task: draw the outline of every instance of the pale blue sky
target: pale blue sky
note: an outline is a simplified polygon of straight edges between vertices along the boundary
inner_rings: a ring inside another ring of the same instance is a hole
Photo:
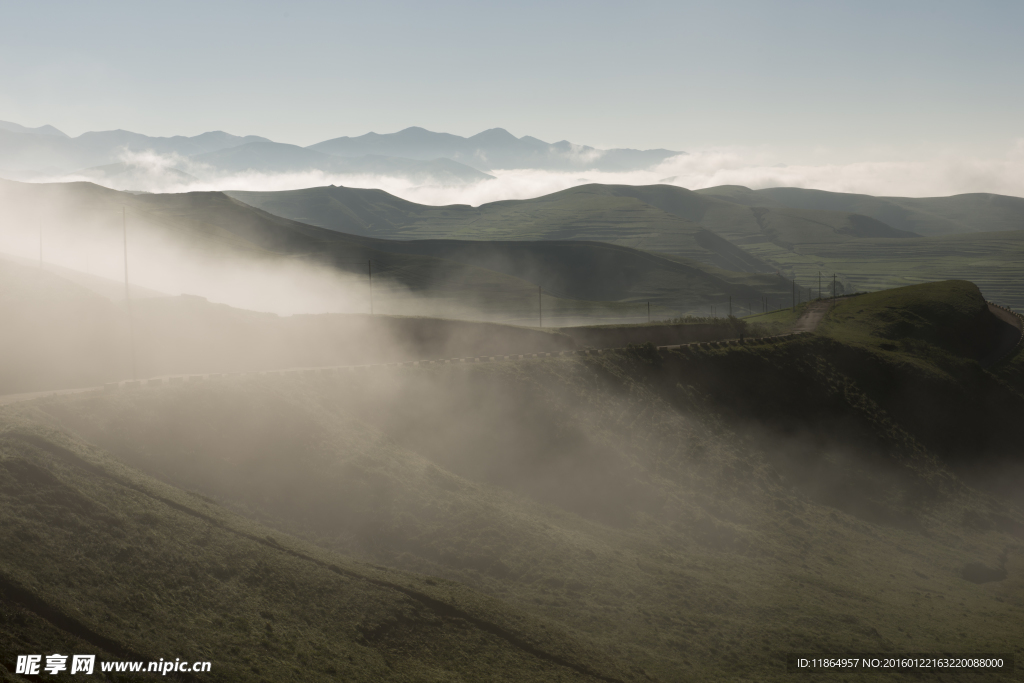
[[[1024,137],[1024,2],[867,1],[607,2],[16,2],[0,1],[0,118],[34,126],[50,123],[74,136],[88,130],[122,128],[152,135],[194,134],[218,129],[304,145],[342,135],[395,131],[413,125],[467,136],[494,126],[552,141],[563,139],[596,146],[661,147],[685,150],[734,145],[820,151],[821,160],[913,156],[937,147],[993,153]]]

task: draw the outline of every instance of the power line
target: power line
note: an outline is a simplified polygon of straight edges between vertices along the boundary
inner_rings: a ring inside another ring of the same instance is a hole
[[[123,240],[124,266],[124,274],[126,305],[129,321],[130,344],[132,365],[132,378],[134,381],[137,377],[137,362],[134,329],[134,324],[130,298],[128,264],[127,234],[126,219],[126,208],[122,206]]]

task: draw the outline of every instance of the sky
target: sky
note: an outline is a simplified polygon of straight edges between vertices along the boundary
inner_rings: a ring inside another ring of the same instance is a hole
[[[0,2],[0,119],[32,126],[52,124],[69,134],[121,128],[151,135],[192,135],[215,129],[304,145],[339,136],[394,131],[413,125],[467,136],[494,126],[553,142],[562,139],[598,147],[664,148],[687,151],[731,147],[778,149],[780,162],[906,160],[939,150],[990,155],[1024,137],[1024,2],[867,1],[611,2],[123,2]]]
[[[0,119],[34,127],[49,123],[71,135],[119,128],[154,136],[195,135],[215,129],[304,146],[339,136],[394,132],[411,126],[468,136],[496,126],[551,142],[562,140],[603,148],[663,148],[692,154],[635,177],[587,177],[595,181],[649,183],[667,177],[690,189],[728,183],[759,187],[785,185],[885,195],[930,196],[969,192],[1024,193],[1024,2],[927,0],[646,2],[311,2],[0,2]],[[471,188],[406,188],[392,179],[332,179],[339,183],[376,186],[425,203],[469,202],[532,196],[580,183],[580,178],[517,173]],[[248,177],[215,184],[218,189],[288,189],[317,179]]]

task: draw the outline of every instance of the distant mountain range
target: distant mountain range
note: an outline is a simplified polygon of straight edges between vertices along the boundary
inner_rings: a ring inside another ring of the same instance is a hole
[[[0,120],[0,173],[17,180],[71,173],[101,182],[116,180],[123,182],[170,170],[189,178],[201,178],[248,172],[272,174],[318,171],[327,174],[393,176],[420,184],[466,184],[493,177],[482,171],[497,169],[513,169],[625,171],[648,168],[681,153],[669,150],[597,149],[563,141],[550,144],[529,136],[519,138],[498,127],[467,138],[413,127],[391,134],[370,133],[357,137],[341,137],[304,147],[274,142],[259,136],[236,136],[218,130],[195,136],[152,137],[122,130],[91,132],[72,138],[50,125],[32,128]],[[155,160],[151,155],[162,155],[165,159]]]
[[[58,137],[67,138],[66,134],[52,126],[46,125],[35,128],[29,128],[13,122],[0,121],[0,130],[4,130],[21,133],[29,133],[47,135],[53,135]]]
[[[417,127],[411,127],[396,133],[383,135],[370,133],[357,137],[341,137],[311,145],[310,149],[335,155],[349,157],[370,154],[381,154],[417,159],[449,158],[482,170],[514,169],[629,171],[649,168],[669,158],[683,153],[662,149],[646,150],[624,149],[601,150],[564,141],[548,143],[530,136],[516,137],[502,128],[490,129],[468,138],[442,133],[436,133]]]

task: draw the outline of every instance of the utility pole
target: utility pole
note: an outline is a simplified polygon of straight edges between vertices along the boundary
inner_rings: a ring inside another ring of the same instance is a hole
[[[374,313],[373,305],[372,286],[372,260],[368,260],[368,276],[369,294],[370,314],[373,315]]]
[[[137,364],[134,331],[134,325],[130,297],[129,287],[128,264],[127,239],[126,216],[126,208],[122,206],[124,271],[126,304],[129,320],[129,324],[132,364],[132,380],[137,379]]]
[[[542,288],[538,285],[538,305],[539,323],[539,327],[543,327],[542,306]]]

